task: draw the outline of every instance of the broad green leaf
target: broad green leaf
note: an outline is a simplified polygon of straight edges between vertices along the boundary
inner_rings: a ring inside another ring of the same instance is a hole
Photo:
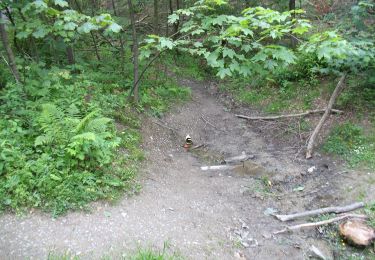
[[[232,51],[234,50],[228,48],[224,48],[223,51],[223,57],[227,57],[227,56],[231,58],[232,58],[236,55],[235,51]]]
[[[45,29],[47,28],[41,27],[39,28],[34,32],[33,31],[32,36],[38,39],[41,38],[43,38],[49,33],[48,30]]]
[[[180,18],[179,15],[178,15],[175,13],[174,13],[168,16],[168,22],[169,24],[173,24],[176,23],[179,19]]]
[[[121,31],[122,27],[116,23],[114,23],[114,22],[110,24],[106,30],[108,32],[119,33]]]
[[[160,37],[159,42],[160,40],[160,45],[162,48],[173,49],[174,45],[172,40],[169,39],[164,37]]]
[[[74,31],[78,26],[76,23],[72,22],[69,22],[64,25],[64,30]]]
[[[54,4],[59,6],[62,7],[68,7],[69,6],[68,2],[67,2],[63,0],[54,0]]]
[[[216,75],[220,77],[222,79],[226,77],[227,76],[231,76],[232,74],[231,70],[228,68],[221,68]]]

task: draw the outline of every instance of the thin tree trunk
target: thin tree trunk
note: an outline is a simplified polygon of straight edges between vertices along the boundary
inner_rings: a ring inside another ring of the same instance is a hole
[[[21,82],[21,79],[20,74],[16,66],[14,54],[9,43],[8,35],[6,29],[5,23],[0,23],[0,33],[1,39],[7,55],[8,59],[9,66],[16,81],[17,82]],[[3,21],[4,21],[4,16],[0,10],[0,20]]]
[[[121,63],[121,71],[124,72],[125,68],[124,66],[125,62],[125,52],[124,41],[123,36],[121,31],[120,33],[120,47]],[[116,7],[115,0],[112,0],[112,4],[113,10],[115,16],[118,16],[117,8]]]
[[[289,9],[290,11],[294,11],[293,13],[293,17],[294,19],[296,18],[295,7],[296,9],[296,4],[295,0],[289,0]],[[291,39],[291,43],[293,49],[294,48],[297,46],[297,39],[292,35],[290,39]]]
[[[133,54],[133,67],[134,65],[133,72],[134,76],[133,83],[133,99],[135,103],[138,103],[139,99],[139,83],[138,85],[139,79],[139,72],[138,55],[139,57],[138,42],[136,28],[136,24],[133,6],[131,0],[127,0],[130,16],[132,30],[133,46],[132,50]]]
[[[72,46],[73,45],[68,45],[66,49],[67,55],[68,64],[71,65],[75,64],[74,50]]]
[[[154,34],[158,35],[159,33],[159,0],[154,0]]]
[[[179,21],[175,22],[177,23],[174,23],[173,39],[176,39],[178,36],[178,32],[177,34],[179,26]],[[180,1],[178,0],[176,0],[176,10],[180,9]],[[173,14],[173,9],[172,12]]]

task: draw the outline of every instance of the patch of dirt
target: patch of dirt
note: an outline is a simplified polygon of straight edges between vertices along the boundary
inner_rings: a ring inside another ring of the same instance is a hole
[[[115,258],[138,247],[162,247],[165,242],[188,259],[238,259],[241,255],[248,259],[305,259],[308,255],[308,248],[313,244],[321,247],[330,254],[328,245],[322,240],[317,238],[313,230],[298,231],[292,234],[270,235],[273,231],[281,229],[283,225],[272,217],[264,215],[268,207],[286,213],[332,205],[341,205],[357,198],[344,196],[347,175],[339,172],[334,162],[324,158],[307,161],[296,157],[289,147],[275,146],[246,121],[236,118],[231,108],[225,107],[210,83],[204,83],[181,79],[180,84],[191,87],[193,95],[192,101],[176,108],[159,121],[153,118],[145,119],[142,128],[147,161],[141,175],[142,190],[139,195],[123,199],[115,206],[104,203],[94,203],[92,213],[73,212],[56,219],[42,213],[35,213],[22,217],[7,214],[0,217],[0,255],[4,259],[45,258],[49,251],[65,252],[69,251],[86,259],[97,259],[105,255]],[[253,176],[252,170],[234,171],[200,171],[201,166],[220,163],[223,158],[240,155],[243,151],[254,156],[249,167],[259,166],[262,170]],[[205,144],[204,148],[188,153],[181,147],[187,134],[191,136],[195,145]],[[317,166],[313,173],[306,172],[310,166]],[[293,191],[298,187],[303,187],[303,191]],[[250,113],[249,109],[235,108]],[[365,176],[375,177],[373,173]],[[366,192],[372,186],[365,187]]]

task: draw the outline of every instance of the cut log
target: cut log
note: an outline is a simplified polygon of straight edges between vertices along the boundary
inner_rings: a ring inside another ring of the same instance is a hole
[[[311,135],[308,142],[306,153],[306,159],[308,159],[312,158],[313,150],[315,144],[315,140],[319,133],[324,123],[328,117],[332,110],[332,108],[335,102],[337,97],[338,97],[344,86],[344,83],[347,73],[344,73],[341,77],[332,95],[331,96],[328,104],[324,114],[323,115],[318,124]]]
[[[236,117],[251,120],[273,120],[285,118],[299,117],[317,113],[323,113],[327,110],[325,109],[318,109],[316,110],[312,110],[300,113],[295,114],[291,114],[274,116],[259,116],[253,117],[242,115],[237,114]],[[335,109],[331,109],[331,112],[339,114],[344,112],[343,111]]]
[[[355,210],[364,207],[365,204],[362,202],[357,202],[359,203],[355,203],[345,206],[330,207],[322,208],[314,210],[302,212],[288,215],[275,215],[276,218],[284,222],[287,221],[293,220],[304,217],[316,216],[317,215],[331,213],[343,213]]]
[[[205,171],[210,170],[231,170],[237,167],[239,165],[215,165],[213,166],[203,166],[202,165],[201,170]]]
[[[256,156],[252,155],[248,155],[244,152],[242,152],[242,154],[238,156],[231,157],[224,159],[224,161],[226,164],[230,164],[237,163],[245,161],[249,159],[252,159]]]
[[[372,228],[366,225],[363,221],[353,220],[348,220],[339,225],[339,230],[341,235],[350,243],[356,246],[369,246],[375,238],[375,230]]]
[[[321,226],[324,225],[340,221],[345,219],[352,218],[362,219],[364,220],[368,218],[366,215],[350,214],[346,214],[337,217],[322,221],[317,222],[305,223],[297,225],[291,226],[289,226],[281,230],[273,232],[273,234],[277,234],[284,233],[290,231],[296,230],[304,228]]]

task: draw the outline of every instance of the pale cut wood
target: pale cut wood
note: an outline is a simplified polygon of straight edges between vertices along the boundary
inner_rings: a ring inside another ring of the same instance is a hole
[[[309,140],[306,151],[306,159],[308,159],[312,158],[313,151],[316,137],[317,137],[324,123],[328,117],[337,98],[342,90],[344,86],[344,83],[347,73],[344,73],[341,77],[332,95],[331,96],[325,112],[310,137]]]
[[[274,235],[291,231],[304,228],[321,226],[342,220],[350,218],[365,219],[369,218],[365,215],[353,214],[345,214],[340,216],[326,220],[317,222],[305,223],[297,225],[291,226],[289,226],[281,230],[273,232]]]
[[[240,155],[228,158],[225,158],[224,161],[227,165],[228,164],[237,163],[245,161],[249,159],[252,159],[256,156],[252,155],[249,155],[244,152],[243,151],[241,155]]]
[[[322,208],[314,210],[297,213],[288,215],[275,215],[276,218],[284,222],[287,221],[294,220],[298,218],[314,216],[322,214],[333,213],[343,213],[355,210],[364,207],[365,204],[362,202],[358,202],[346,206],[342,206],[330,207]]]
[[[273,120],[285,118],[299,117],[317,113],[322,113],[326,111],[326,109],[318,109],[316,110],[310,110],[305,112],[294,114],[290,114],[274,116],[258,116],[254,117],[242,115],[237,114],[236,117],[251,120]],[[343,111],[335,109],[331,109],[331,112],[339,114],[344,112]]]
[[[212,166],[203,166],[202,165],[201,170],[205,171],[210,170],[230,170],[235,168],[239,166],[237,165],[216,165]]]

